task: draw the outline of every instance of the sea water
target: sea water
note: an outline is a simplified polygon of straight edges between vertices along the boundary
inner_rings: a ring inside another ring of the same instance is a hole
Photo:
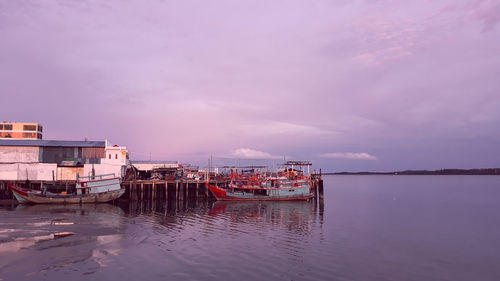
[[[119,205],[104,204],[90,205],[18,205],[0,206],[0,280],[121,280],[390,280],[500,280],[500,177],[493,176],[324,176],[325,201],[269,202],[172,202],[165,204],[154,202]],[[55,239],[53,233],[71,232],[75,234]]]

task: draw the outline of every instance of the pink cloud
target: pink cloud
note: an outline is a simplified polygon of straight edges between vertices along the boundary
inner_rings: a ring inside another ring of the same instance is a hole
[[[483,32],[492,31],[500,21],[500,3],[493,4],[492,1],[488,1],[484,5],[485,1],[478,2],[478,7],[474,8],[471,13],[471,19],[483,22]]]
[[[336,152],[337,153],[326,153],[318,155],[318,157],[323,158],[343,159],[358,160],[377,160],[377,157],[373,155],[366,153],[355,153],[349,152],[343,153],[345,152],[340,153]]]
[[[282,158],[282,156],[274,155],[270,154],[270,153],[257,150],[248,148],[240,148],[233,151],[232,155],[235,157],[249,159],[277,159]]]
[[[354,57],[353,59],[359,63],[372,66],[380,64],[386,61],[397,60],[412,55],[411,51],[403,47],[399,46],[395,46],[383,49],[365,53]]]

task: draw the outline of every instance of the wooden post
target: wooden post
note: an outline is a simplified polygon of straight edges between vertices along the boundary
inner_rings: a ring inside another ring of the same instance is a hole
[[[140,199],[142,201],[144,201],[144,184],[142,181],[141,184]]]
[[[131,184],[130,191],[130,199],[133,201],[135,201],[134,190],[135,192],[134,185],[134,181],[133,181],[129,184]]]
[[[198,194],[199,190],[199,182],[197,179],[196,183],[195,194],[195,198],[198,199],[199,193]]]
[[[183,195],[183,200],[186,201],[187,199],[188,191],[188,187],[187,182],[188,181],[184,182]]]
[[[314,189],[314,195],[316,199],[318,196],[318,180],[315,180]]]
[[[165,181],[165,203],[169,202],[168,201],[168,181]]]
[[[179,188],[181,189],[179,193],[180,193],[179,196],[180,200],[184,201],[184,182],[181,181],[181,185],[180,183]]]
[[[134,178],[133,185],[133,200],[136,201],[137,201],[137,183],[135,179]]]
[[[319,181],[318,179],[319,191],[319,196],[320,200],[323,200],[324,198],[324,192],[323,181],[321,178]]]
[[[156,184],[152,183],[151,188],[151,210],[154,211],[155,209],[155,204],[156,206],[155,201],[156,198],[155,193],[155,185]]]
[[[175,198],[177,202],[179,199],[179,183],[176,179],[175,192]]]
[[[183,202],[186,198],[185,197],[185,184],[182,180],[181,185],[181,199]]]

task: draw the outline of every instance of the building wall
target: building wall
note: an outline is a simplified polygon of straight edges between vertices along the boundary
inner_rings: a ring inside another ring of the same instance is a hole
[[[101,156],[102,158],[104,154],[104,148],[93,148],[71,147],[42,147],[42,153],[41,162],[46,163],[60,163],[63,161],[77,161],[83,164],[86,163],[93,163],[95,164],[100,163]]]
[[[84,174],[84,167],[57,167],[57,180],[73,180],[73,181],[77,179],[77,174],[82,177]]]
[[[82,149],[82,157],[84,161],[83,163],[87,164],[92,163],[97,164],[101,163],[101,158],[105,158],[105,149],[102,147],[85,147],[83,148]]]
[[[27,180],[25,179],[34,180],[38,180],[51,181],[53,178],[53,171],[56,177],[57,169],[57,164],[35,163],[30,164],[24,163],[20,163],[10,164],[0,163],[0,180]]]
[[[80,175],[83,176],[91,176],[92,174],[92,168],[94,168],[95,174],[96,175],[101,175],[114,173],[116,177],[118,177],[122,178],[125,174],[126,170],[126,166],[125,165],[115,164],[85,164],[83,174]]]
[[[128,163],[128,151],[125,147],[113,146],[115,147],[110,146],[105,148],[105,155],[102,160],[101,158],[101,163],[106,164],[123,165],[127,165]]]
[[[0,132],[0,138],[4,138],[8,139],[12,138],[13,139],[42,139],[42,135],[41,133],[33,132],[12,132],[2,131],[4,132]]]
[[[11,146],[0,146],[0,163],[35,163],[40,162],[40,154],[39,147],[33,147]]]
[[[37,123],[24,123],[0,122],[0,138],[13,139],[42,139],[43,126]]]

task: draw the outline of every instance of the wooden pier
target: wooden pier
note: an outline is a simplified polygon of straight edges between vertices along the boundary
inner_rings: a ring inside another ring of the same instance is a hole
[[[205,181],[197,180],[172,180],[168,181],[162,180],[134,180],[130,181],[126,181],[122,182],[122,187],[124,187],[126,191],[124,195],[119,200],[140,201],[158,200],[161,201],[171,201],[173,200],[178,201],[204,199],[215,199],[206,186]]]
[[[122,201],[136,202],[147,201],[165,202],[169,201],[214,200],[216,199],[208,189],[204,180],[132,180],[130,181],[122,181],[121,185],[125,188],[126,192],[117,200]],[[44,183],[52,183],[54,182],[34,181],[0,181],[0,200],[6,201],[15,199],[7,186],[7,182],[20,185],[24,187],[37,190],[41,190]],[[314,200],[318,199],[323,200],[323,181],[320,177],[312,180],[312,187],[314,195]],[[75,181],[57,181],[57,184],[69,186],[74,185]],[[210,184],[226,184],[226,181],[210,181]]]

